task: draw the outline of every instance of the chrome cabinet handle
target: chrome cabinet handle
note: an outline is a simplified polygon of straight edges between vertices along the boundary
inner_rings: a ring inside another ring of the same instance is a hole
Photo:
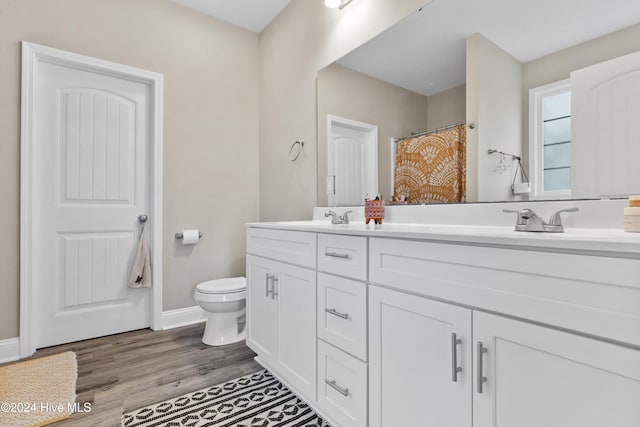
[[[325,252],[325,256],[337,258],[348,259],[350,258],[350,255],[348,254],[332,252]]]
[[[483,343],[479,341],[477,344],[477,393],[482,395],[483,391],[483,383],[487,382],[487,378],[483,376],[483,354],[489,351],[483,345]]]
[[[458,377],[458,373],[462,371],[462,367],[458,367],[457,354],[457,346],[462,343],[462,340],[457,338],[456,333],[451,333],[451,337],[452,367],[452,381],[457,383]]]
[[[349,318],[349,314],[347,313],[341,313],[336,310],[337,309],[331,308],[325,308],[325,312],[341,318],[346,320],[347,319]]]
[[[273,275],[272,280],[272,290],[271,295],[272,293],[272,299],[274,299],[275,300],[278,295],[277,289],[279,285],[279,277],[275,275]]]
[[[349,395],[349,389],[338,386],[335,380],[331,380],[325,379],[325,383],[337,391],[341,394],[346,397]]]
[[[271,293],[273,292],[269,285],[271,281],[271,284],[274,276],[272,274],[268,273],[266,273],[265,285],[266,289],[266,297],[269,298]]]

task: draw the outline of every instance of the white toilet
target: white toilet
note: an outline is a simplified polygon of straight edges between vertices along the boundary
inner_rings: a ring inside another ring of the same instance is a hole
[[[194,295],[195,300],[201,308],[208,312],[208,317],[202,341],[205,345],[218,346],[234,343],[245,339],[246,314],[245,316],[246,281],[245,277],[236,277],[205,281],[197,285]]]

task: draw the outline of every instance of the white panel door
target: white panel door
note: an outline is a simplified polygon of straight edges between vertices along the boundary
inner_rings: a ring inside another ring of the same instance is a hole
[[[150,289],[128,289],[127,281],[140,228],[137,215],[146,213],[149,206],[149,171],[151,94],[149,86],[142,83],[53,63],[40,62],[35,89],[33,167],[35,171],[33,186],[34,273],[33,277],[36,315],[35,338],[36,348],[148,327],[151,319]],[[146,238],[153,238],[149,226]]]
[[[378,147],[377,126],[328,115],[328,122],[328,200],[330,206],[352,206],[363,205],[365,197],[375,198],[378,191],[377,164],[377,153]]]
[[[486,350],[479,364],[477,350],[474,354],[474,366],[482,368],[478,373],[487,378],[479,394],[477,387],[478,383],[474,376],[474,427],[631,427],[640,426],[640,351],[589,338],[484,313],[474,312],[473,317],[474,343],[481,342]]]
[[[471,393],[472,374],[471,365],[471,310],[370,285],[369,298],[370,319],[369,328],[369,418],[371,427],[419,426],[424,427],[470,427],[472,418]]]
[[[640,52],[631,54],[578,70],[571,73],[572,111],[572,196],[577,197],[610,196],[623,196],[640,193],[640,169],[637,165],[640,154],[640,131],[637,126],[640,115]]]

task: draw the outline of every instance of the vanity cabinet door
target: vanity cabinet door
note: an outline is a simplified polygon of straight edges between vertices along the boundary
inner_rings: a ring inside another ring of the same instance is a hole
[[[474,390],[473,395],[474,427],[603,427],[629,427],[640,426],[640,351],[598,340],[485,313],[473,312],[474,348]],[[478,361],[478,342],[487,350]],[[482,385],[482,394],[478,388],[480,374],[487,379]]]
[[[247,345],[257,353],[259,362],[279,376],[297,392],[309,400],[316,400],[316,271],[254,256],[247,254]]]
[[[305,397],[313,401],[316,399],[316,270],[310,270],[286,264],[278,263],[278,271],[274,291],[274,300],[277,304],[277,317],[276,321],[278,342],[278,370],[288,383]]]
[[[470,427],[472,422],[471,367],[471,311],[451,305],[370,285],[369,301],[370,313],[370,361],[369,410],[371,427],[417,426],[425,427]]]
[[[277,332],[274,322],[276,315],[276,306],[271,295],[275,270],[275,262],[263,258],[247,255],[246,273],[247,279],[247,295],[246,299],[247,333],[246,340],[247,344],[258,356],[261,361],[268,363],[276,359],[275,353],[277,349]]]

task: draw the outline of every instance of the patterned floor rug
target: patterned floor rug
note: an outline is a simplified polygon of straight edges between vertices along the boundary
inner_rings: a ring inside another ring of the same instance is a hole
[[[176,427],[180,426],[197,427],[211,426],[222,427],[331,427],[328,423],[317,415],[312,409],[277,380],[268,371],[264,370],[259,372],[238,378],[225,383],[204,389],[122,415],[122,426],[131,427]]]
[[[55,355],[33,359],[4,366],[0,370],[0,426],[20,427],[25,426],[43,426],[69,417],[74,410],[74,404],[76,396],[77,364],[75,352],[65,352]]]

